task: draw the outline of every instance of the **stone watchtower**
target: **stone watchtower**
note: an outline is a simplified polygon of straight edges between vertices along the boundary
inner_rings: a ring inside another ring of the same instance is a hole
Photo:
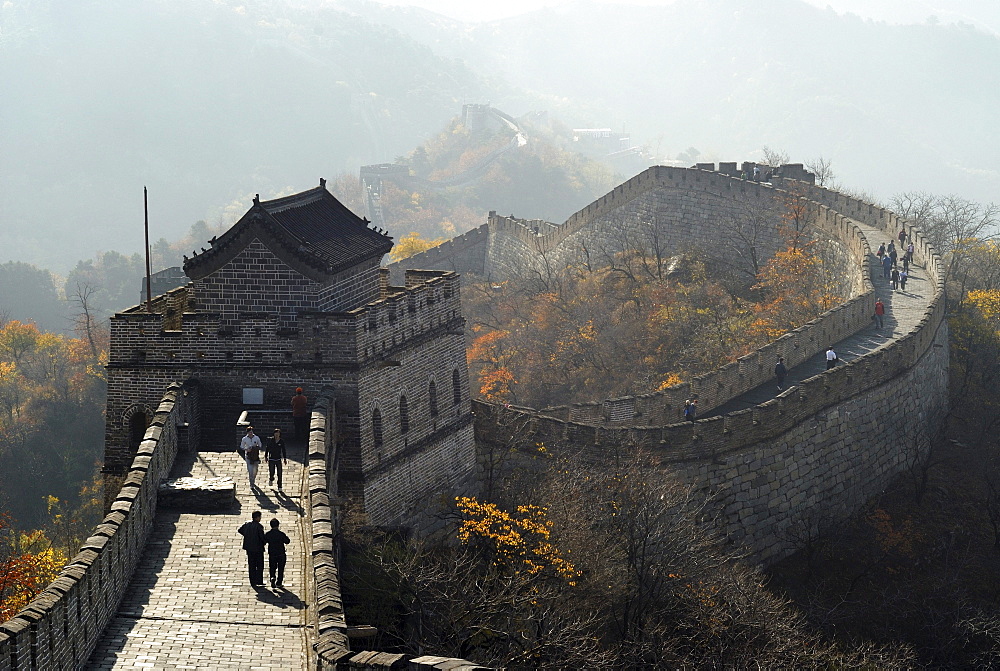
[[[458,275],[447,271],[406,271],[404,287],[388,286],[388,272],[380,267],[381,258],[392,248],[392,239],[354,214],[328,192],[322,179],[318,188],[262,203],[259,199],[234,226],[183,265],[190,283],[153,299],[152,313],[140,305],[115,315],[111,321],[105,461],[106,491],[116,492],[167,383],[180,382],[189,398],[183,431],[192,450],[235,450],[238,418],[244,409],[267,420],[258,430],[268,435],[271,425],[290,426],[290,398],[297,385],[314,398],[321,389],[335,401],[339,492],[363,504],[369,524],[407,524],[428,502],[432,493],[464,489],[473,477],[475,458]]]

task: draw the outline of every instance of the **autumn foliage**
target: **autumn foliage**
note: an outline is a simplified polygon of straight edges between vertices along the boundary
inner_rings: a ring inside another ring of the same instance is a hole
[[[439,238],[432,240],[428,240],[421,237],[415,230],[401,237],[394,245],[390,254],[390,258],[391,262],[396,262],[425,251],[446,241],[446,238]]]
[[[533,575],[539,574],[548,569],[574,587],[579,573],[574,565],[563,557],[561,551],[551,540],[553,521],[549,519],[547,508],[533,505],[518,505],[513,512],[503,511],[496,503],[483,502],[473,497],[457,497],[456,506],[462,517],[457,534],[458,538],[463,544],[484,549],[496,565],[501,565],[516,571],[524,570]]]
[[[717,276],[702,254],[680,257],[665,277],[624,271],[625,261],[614,266],[567,269],[544,282],[534,278],[474,284],[463,296],[471,322],[471,338],[468,353],[472,374],[477,378],[480,395],[489,400],[537,407],[658,391],[728,363],[828,310],[843,298],[811,245],[798,234],[762,266],[755,282],[737,290]],[[634,257],[627,262],[641,267]]]
[[[105,392],[106,334],[92,328],[93,344],[88,338],[74,338],[40,331],[35,325],[14,320],[0,324],[0,464],[0,511],[0,622],[10,616],[47,585],[93,527],[100,509],[101,495],[93,480],[103,443],[103,405]]]
[[[52,582],[66,562],[66,556],[52,545],[41,531],[19,534],[10,528],[9,515],[0,514],[0,622],[6,621],[27,605],[30,600]]]

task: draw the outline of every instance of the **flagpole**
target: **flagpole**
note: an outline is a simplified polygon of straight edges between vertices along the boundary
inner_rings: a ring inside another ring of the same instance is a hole
[[[146,269],[146,308],[148,313],[152,313],[151,296],[151,280],[150,257],[149,234],[148,211],[148,198],[146,185],[144,187],[144,209],[145,247]]]

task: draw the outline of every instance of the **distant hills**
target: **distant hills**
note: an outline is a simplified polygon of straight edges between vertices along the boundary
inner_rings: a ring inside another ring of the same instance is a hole
[[[487,85],[460,62],[440,56],[397,31],[332,8],[309,10],[267,2],[151,1],[97,0],[70,3],[35,1],[8,3],[0,11],[0,147],[0,246],[3,255],[64,270],[98,248],[142,249],[142,185],[149,185],[153,236],[174,237],[234,199],[275,192],[314,185],[318,178],[403,154],[461,110],[462,100],[488,98],[500,88]]]
[[[318,6],[276,1],[127,0],[21,0],[0,6],[0,260],[22,260],[65,272],[80,258],[111,247],[128,254],[141,249],[142,185],[149,185],[153,237],[179,238],[199,218],[214,224],[229,203],[310,186],[322,177],[406,155],[459,113],[464,102],[489,102],[515,116],[544,109],[570,127],[608,127],[626,131],[664,160],[696,148],[699,161],[753,159],[764,145],[787,151],[796,161],[825,156],[845,183],[885,198],[898,191],[919,189],[990,202],[1000,191],[1000,173],[994,163],[1000,144],[994,121],[1000,90],[1000,39],[964,25],[890,26],[815,8],[798,0],[746,3],[729,0],[678,0],[665,8],[581,3],[470,26],[423,11],[351,0]],[[519,217],[545,216],[529,203],[509,205]]]
[[[678,0],[664,7],[618,6],[580,2],[455,31],[452,25],[418,11],[383,8],[379,19],[447,56],[461,56],[471,69],[500,76],[553,101],[552,110],[568,124],[623,126],[669,159],[692,145],[700,150],[702,161],[748,159],[764,145],[782,148],[800,161],[824,155],[850,184],[886,197],[899,191],[921,189],[990,202],[1000,193],[1000,171],[994,161],[1000,147],[995,121],[1000,95],[1000,38],[965,25],[927,25],[893,26],[841,15],[795,0],[749,3],[732,0]]]

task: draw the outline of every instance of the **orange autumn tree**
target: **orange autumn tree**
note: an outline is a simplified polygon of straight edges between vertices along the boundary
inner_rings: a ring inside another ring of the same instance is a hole
[[[473,340],[467,357],[479,367],[480,395],[492,402],[504,402],[513,399],[514,386],[516,381],[511,370],[511,363],[517,352],[509,341],[510,332],[504,330],[494,330],[477,335]],[[481,328],[473,327],[474,332],[482,332]]]
[[[504,511],[494,503],[482,502],[474,497],[456,497],[456,506],[462,517],[458,532],[458,538],[464,545],[480,549],[490,557],[494,566],[518,572],[525,571],[531,576],[543,576],[547,571],[560,578],[570,586],[575,586],[580,572],[551,541],[551,529],[554,523],[548,518],[548,508],[532,505],[518,505],[513,512]]]
[[[394,244],[390,254],[390,262],[397,262],[428,250],[447,241],[447,238],[425,239],[417,231],[412,231],[408,234],[403,236]]]
[[[8,620],[28,604],[32,599],[53,581],[66,562],[66,557],[62,552],[54,548],[42,532],[38,531],[20,534],[10,528],[8,515],[0,513],[0,622]]]
[[[679,269],[670,278],[620,271],[626,262],[617,258],[618,267],[568,268],[546,287],[526,278],[470,285],[463,297],[474,332],[469,351],[470,373],[479,381],[480,395],[490,400],[510,401],[538,407],[569,402],[593,400],[597,394],[608,396],[642,393],[668,386],[713,368],[745,353],[755,344],[748,339],[749,304],[727,290],[719,280],[707,274],[703,260],[693,256],[675,264]],[[638,269],[644,264],[629,258]]]
[[[39,545],[43,536],[8,531],[14,524],[19,529],[46,529],[45,535],[58,541],[58,551],[72,555],[100,517],[101,510],[87,504],[95,496],[81,493],[81,485],[94,477],[103,448],[106,344],[96,337],[97,353],[89,340],[39,331],[34,324],[11,321],[0,325],[0,464],[0,511],[6,514],[7,537],[0,538],[0,558],[4,563],[4,599],[11,598],[12,589],[22,600],[35,590],[31,582],[45,580],[45,571],[24,574],[21,556],[26,555],[42,569],[59,554]],[[71,534],[68,529],[58,529],[52,518],[52,501],[60,501],[59,521],[73,521]]]
[[[754,306],[755,317],[752,326],[753,332],[772,340],[793,329],[798,327],[835,306],[840,300],[832,281],[824,271],[821,258],[812,251],[814,243],[802,243],[798,235],[794,237],[789,236],[786,248],[777,252],[762,268],[754,288],[761,293],[762,300]]]

